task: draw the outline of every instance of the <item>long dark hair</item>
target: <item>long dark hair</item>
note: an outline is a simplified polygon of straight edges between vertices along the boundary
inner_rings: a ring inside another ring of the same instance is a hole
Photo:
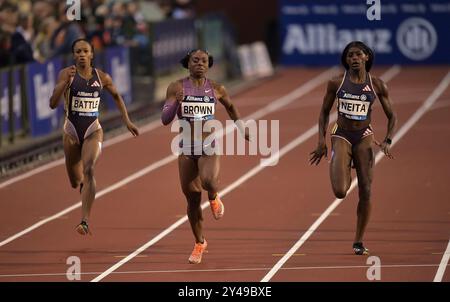
[[[369,58],[365,65],[365,68],[367,72],[369,72],[373,64],[374,57],[374,53],[372,49],[362,42],[360,41],[353,41],[348,44],[347,45],[344,49],[341,56],[341,62],[342,64],[345,68],[347,70],[349,69],[349,65],[347,64],[346,59],[348,52],[351,47],[356,47],[362,50]]]
[[[188,65],[190,58],[192,54],[198,51],[200,51],[208,55],[208,67],[210,68],[213,66],[214,60],[213,56],[209,54],[206,50],[202,49],[194,49],[190,51],[180,60],[180,64],[185,68],[188,69]]]

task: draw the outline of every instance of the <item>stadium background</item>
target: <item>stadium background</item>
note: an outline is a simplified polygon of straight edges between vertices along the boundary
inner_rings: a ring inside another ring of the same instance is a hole
[[[400,203],[405,211],[403,236],[409,238],[408,227],[416,231],[409,242],[398,248],[408,255],[404,260],[416,257],[417,245],[430,249],[433,258],[424,258],[430,272],[399,273],[390,275],[392,280],[430,280],[427,274],[434,274],[448,240],[449,213],[445,181],[448,177],[448,157],[438,161],[448,150],[447,142],[437,145],[428,140],[438,134],[448,138],[448,81],[450,42],[448,38],[448,20],[450,16],[450,1],[440,0],[417,1],[397,0],[382,0],[381,20],[368,20],[367,11],[370,7],[364,0],[321,1],[305,0],[264,0],[226,1],[193,0],[187,1],[81,1],[81,22],[65,21],[67,7],[63,1],[0,0],[0,16],[2,27],[0,34],[0,119],[0,202],[3,215],[1,246],[9,244],[12,234],[48,213],[39,215],[31,210],[44,200],[52,210],[61,208],[44,191],[33,200],[14,199],[19,195],[34,192],[33,186],[41,181],[30,176],[30,186],[24,187],[18,182],[9,186],[9,180],[62,158],[61,131],[63,119],[62,107],[52,112],[47,104],[60,69],[73,63],[69,50],[57,47],[70,44],[62,36],[47,34],[47,44],[39,45],[29,42],[33,53],[32,62],[17,63],[22,57],[16,56],[13,35],[20,31],[23,38],[30,37],[26,29],[31,23],[36,39],[43,24],[90,37],[96,47],[95,66],[110,73],[126,103],[133,121],[143,128],[158,121],[166,87],[172,81],[187,74],[177,62],[192,48],[206,48],[215,58],[215,65],[208,76],[228,86],[245,112],[254,107],[261,106],[282,94],[304,84],[322,72],[329,76],[328,68],[339,65],[342,48],[351,40],[362,40],[375,49],[375,73],[394,80],[390,91],[403,124],[418,103],[441,95],[439,106],[414,134],[422,140],[411,140],[399,157],[397,168],[382,167],[382,173],[376,175],[378,192],[390,201]],[[307,105],[296,105],[273,116],[289,126],[283,126],[282,142],[294,133],[294,124],[303,127],[309,121],[316,122],[324,87],[319,91],[311,89],[304,97]],[[279,175],[290,176],[281,182],[276,174],[257,185],[258,190],[264,190],[269,182],[287,185],[294,191],[297,185],[290,183],[296,179],[309,182],[316,177],[329,187],[325,168],[316,173],[310,170],[290,171],[288,166]],[[106,94],[101,109],[101,122],[108,140],[126,132],[112,100]],[[128,171],[125,165],[107,174],[105,163],[114,155],[121,156],[126,148],[119,152],[105,150],[99,169],[105,183],[100,183],[100,189],[107,187],[117,172]],[[342,280],[325,272],[317,275],[290,275],[285,271],[283,277],[274,280]],[[14,270],[15,248],[12,242],[11,250],[3,247],[3,275]],[[395,236],[395,221],[374,220],[374,225],[383,237]],[[314,194],[313,200],[330,199],[317,181],[306,193],[295,193],[298,200],[302,200],[302,194]],[[250,161],[225,159],[234,169],[224,173],[225,182],[231,182],[231,175],[243,167],[248,167]],[[299,229],[290,219],[292,213],[301,214],[310,204],[295,210],[280,204],[277,210],[285,214],[285,222]],[[394,239],[388,243],[371,237],[386,253],[401,262],[401,255],[390,253]],[[313,257],[313,265],[338,254],[328,255],[309,247],[308,251]],[[276,199],[278,189],[274,187],[265,194],[258,191],[259,198]],[[152,142],[155,154],[145,153],[135,159],[166,154]],[[13,207],[21,204],[26,213],[16,221]],[[385,126],[382,113],[376,114],[381,137]],[[244,274],[229,280],[256,280],[260,278]],[[408,179],[410,166],[413,162],[417,171],[414,180]],[[160,139],[166,144],[169,136],[156,132],[154,139]],[[434,207],[422,207],[422,194],[427,193],[425,205],[433,203]],[[404,195],[393,195],[396,187],[403,187]],[[341,278],[361,278],[344,272]],[[106,219],[98,224],[108,225],[99,231],[110,230]],[[424,158],[434,161],[428,165],[418,160]],[[36,262],[47,263],[43,253]],[[163,213],[176,206],[171,205],[166,209],[154,210]],[[290,158],[291,168],[300,160]],[[422,141],[429,142],[425,148],[414,148],[422,145]],[[339,255],[350,264],[355,260]],[[333,224],[332,232],[343,229]],[[211,280],[203,275],[194,280]],[[31,249],[24,242],[24,254]],[[379,211],[390,205],[384,203],[379,206]],[[60,259],[53,264],[65,267]],[[250,201],[252,196],[247,192],[244,196]],[[441,79],[447,84],[439,88]],[[265,203],[266,213],[272,209]],[[238,213],[231,214],[238,221]],[[428,219],[417,225],[421,218]],[[17,276],[11,280],[24,280]]]

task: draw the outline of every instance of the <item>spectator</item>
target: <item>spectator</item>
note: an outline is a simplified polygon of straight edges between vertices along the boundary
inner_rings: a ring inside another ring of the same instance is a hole
[[[66,55],[72,53],[72,43],[76,40],[85,36],[83,31],[81,27],[77,21],[69,21],[66,14],[67,9],[65,3],[61,3],[59,11],[59,17],[60,25],[55,31],[52,36],[50,45],[53,50],[51,57],[55,57],[61,55]]]
[[[0,68],[5,67],[10,65],[12,61],[11,48],[11,34],[0,29]]]
[[[52,55],[51,44],[51,38],[53,34],[59,25],[58,21],[53,17],[48,17],[44,20],[43,20],[40,26],[39,31],[36,37],[33,42],[33,48],[34,52],[33,55],[36,60],[42,63],[48,59]]]
[[[33,16],[34,15],[30,14],[21,13],[19,16],[19,20],[18,24],[17,31],[21,33],[24,38],[27,42],[27,43],[31,44],[34,37]]]
[[[194,4],[193,0],[173,0],[172,8],[172,17],[175,19],[180,19],[193,18],[195,15]]]
[[[19,13],[18,8],[14,3],[7,1],[0,4],[0,22],[2,31],[6,33],[6,37],[10,35],[10,42],[5,42],[7,46],[9,46],[10,53],[9,60],[11,64],[22,64],[34,61],[33,56],[33,52],[30,44],[26,41],[24,37],[17,29]]]

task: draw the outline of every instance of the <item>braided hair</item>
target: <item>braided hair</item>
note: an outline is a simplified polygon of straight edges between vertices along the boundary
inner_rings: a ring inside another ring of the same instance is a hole
[[[366,61],[365,68],[367,72],[369,72],[373,64],[374,57],[374,53],[372,49],[362,42],[360,41],[353,41],[348,44],[347,45],[344,49],[341,56],[341,62],[342,64],[345,68],[347,71],[349,68],[349,66],[346,60],[347,55],[350,48],[352,47],[356,47],[360,49],[369,57],[367,63]]]

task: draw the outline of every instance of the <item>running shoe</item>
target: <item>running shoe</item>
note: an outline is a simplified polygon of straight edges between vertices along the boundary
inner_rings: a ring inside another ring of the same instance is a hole
[[[86,221],[81,221],[81,222],[76,228],[76,230],[79,234],[84,235],[88,235],[86,234],[92,235],[92,234]]]
[[[216,196],[214,200],[210,200],[210,206],[212,211],[213,217],[217,220],[221,218],[224,214],[224,206],[217,193]]]
[[[201,263],[203,253],[206,252],[207,242],[205,238],[203,243],[195,243],[194,248],[190,257],[189,258],[189,263],[192,264],[197,264]]]
[[[356,255],[369,255],[369,250],[363,246],[362,242],[355,242],[353,245],[353,250]]]

